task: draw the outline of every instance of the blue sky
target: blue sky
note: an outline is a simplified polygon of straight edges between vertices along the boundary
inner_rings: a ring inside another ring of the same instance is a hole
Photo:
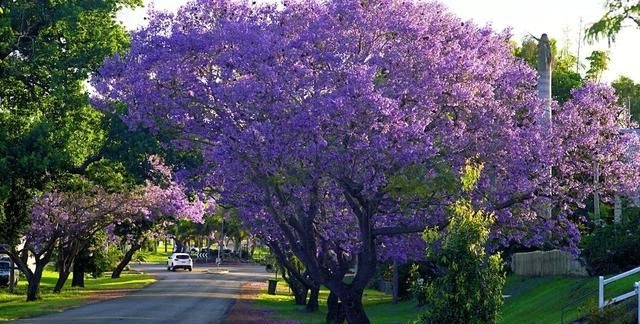
[[[598,20],[604,12],[604,0],[440,0],[455,14],[464,19],[471,20],[481,25],[489,24],[497,30],[511,28],[515,39],[520,39],[529,33],[538,36],[544,32],[557,39],[560,44],[568,44],[572,52],[576,54],[579,38],[579,32],[586,25]],[[640,83],[640,30],[630,25],[617,37],[617,41],[610,46],[604,41],[594,44],[581,43],[580,58],[584,59],[594,49],[609,51],[611,59],[609,69],[603,76],[603,80],[610,81],[621,75],[626,75]],[[145,8],[139,8],[135,10],[124,9],[118,16],[129,29],[133,29],[144,24]],[[173,11],[188,0],[145,0],[145,6],[153,5],[157,9]],[[580,22],[582,17],[582,28]]]

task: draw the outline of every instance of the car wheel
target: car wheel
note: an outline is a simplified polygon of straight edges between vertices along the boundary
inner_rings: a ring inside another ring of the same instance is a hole
[[[167,271],[170,271],[171,269],[171,267],[169,266],[167,266]]]
[[[172,271],[175,272],[176,271],[176,267],[174,267],[176,266],[172,267]]]
[[[189,267],[188,270],[190,273],[192,271],[192,267]]]

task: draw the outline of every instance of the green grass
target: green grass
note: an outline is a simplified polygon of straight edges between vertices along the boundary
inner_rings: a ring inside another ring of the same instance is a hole
[[[253,258],[252,256],[254,262],[263,264],[267,261],[270,255],[270,250],[266,247],[256,247],[253,254]]]
[[[597,306],[597,297],[598,281],[596,277],[587,278],[565,277],[540,277],[536,278],[516,276],[509,276],[506,283],[505,294],[513,296],[506,299],[502,309],[501,324],[521,323],[533,324],[542,323],[560,323],[562,309],[568,304],[586,294],[589,296],[575,306],[567,308],[564,321],[577,319],[585,315],[588,308]],[[634,282],[640,281],[640,274],[635,274],[605,286],[605,300],[632,290]]]
[[[264,291],[258,295],[255,304],[257,308],[268,311],[267,318],[275,320],[297,320],[303,323],[325,323],[326,313],[326,301],[329,293],[326,288],[321,289],[319,297],[320,311],[313,313],[306,313],[303,306],[298,306],[294,304],[294,300],[285,281],[279,280],[276,295],[269,295]],[[375,290],[366,289],[364,294],[363,301],[366,311],[373,323],[386,323],[390,324],[399,323],[404,323],[417,318],[417,310],[415,302],[403,302],[396,305],[391,304],[391,296]]]
[[[162,241],[157,249],[157,252],[139,251],[135,254],[133,260],[136,261],[140,261],[154,263],[166,263],[169,256],[171,256],[173,249],[173,245],[168,243],[167,248],[167,253],[164,252],[165,248]]]
[[[52,271],[46,271],[43,275],[41,286],[41,293],[42,299],[34,302],[25,302],[26,280],[22,278],[16,289],[16,294],[9,294],[6,288],[0,289],[0,320],[10,320],[19,318],[35,316],[57,311],[63,310],[67,308],[77,306],[87,301],[91,296],[100,291],[128,289],[139,289],[155,281],[151,276],[144,274],[123,274],[119,279],[112,279],[109,277],[102,277],[95,279],[85,279],[85,288],[74,288],[70,287],[72,278],[69,278],[62,292],[58,294],[51,293],[57,279],[57,273]]]
[[[512,275],[507,278],[504,294],[512,296],[505,299],[500,318],[499,324],[516,324],[560,323],[562,309],[569,303],[586,294],[590,295],[576,306],[568,308],[564,321],[576,319],[585,315],[589,307],[597,307],[597,278],[560,277],[525,277]],[[320,311],[312,314],[304,312],[304,306],[296,306],[285,282],[279,281],[276,295],[268,295],[265,291],[257,296],[256,307],[267,311],[267,317],[276,320],[297,320],[303,323],[323,323],[326,315],[326,299],[329,292],[325,289],[321,289],[320,300]],[[374,290],[367,290],[363,300],[366,311],[373,323],[406,323],[417,318],[420,312],[414,301],[406,301],[395,305],[391,304],[391,296]],[[640,273],[611,283],[605,287],[605,299],[633,290],[633,282],[640,281]]]

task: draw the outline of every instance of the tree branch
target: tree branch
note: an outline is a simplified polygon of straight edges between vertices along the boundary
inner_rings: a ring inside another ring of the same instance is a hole
[[[388,227],[383,227],[372,230],[372,236],[385,236],[405,234],[409,234],[422,233],[426,228],[426,226],[401,226],[395,227],[392,226]]]

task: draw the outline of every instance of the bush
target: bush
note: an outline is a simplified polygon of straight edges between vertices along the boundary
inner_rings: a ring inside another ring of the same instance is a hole
[[[90,274],[94,278],[98,278],[105,272],[112,271],[112,261],[108,252],[106,249],[95,249],[91,255],[87,260],[86,269],[85,267],[86,272]]]
[[[601,310],[598,308],[596,302],[592,303],[587,316],[587,322],[590,324],[632,324],[637,323],[637,317],[636,298],[631,298],[633,299],[617,304],[608,306]]]
[[[419,271],[419,264],[412,264],[409,274],[409,291],[413,297],[416,299],[418,306],[422,306],[426,304],[427,300],[427,285],[424,279],[421,275]]]
[[[618,224],[611,224],[596,228],[591,235],[588,235],[583,238],[583,254],[587,262],[589,272],[593,275],[604,275],[623,272],[640,265],[640,217],[634,217],[622,223]]]
[[[421,322],[428,323],[495,323],[503,303],[502,292],[505,281],[505,276],[502,259],[499,254],[489,256],[485,251],[490,227],[493,222],[493,217],[480,211],[474,211],[469,202],[463,201],[452,205],[450,221],[446,234],[442,234],[436,229],[425,232],[425,239],[437,248],[430,249],[429,257],[434,260],[440,271],[440,275],[420,289],[424,289],[426,312],[421,315]]]

